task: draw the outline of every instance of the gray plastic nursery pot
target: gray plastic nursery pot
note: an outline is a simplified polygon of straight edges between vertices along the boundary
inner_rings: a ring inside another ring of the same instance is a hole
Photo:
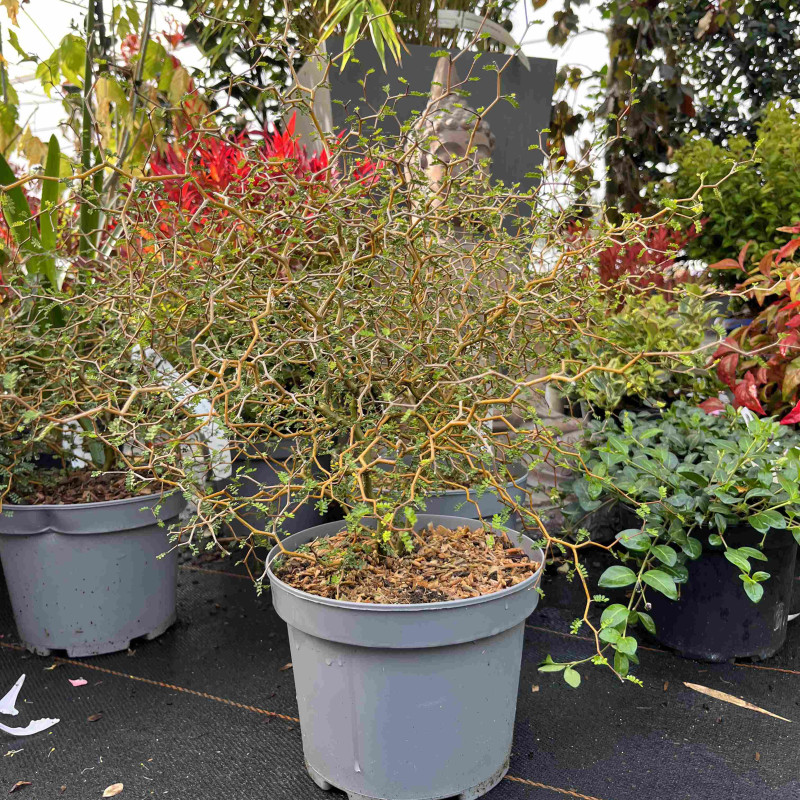
[[[186,502],[180,494],[144,496],[112,501],[65,505],[4,505],[0,517],[0,557],[20,640],[31,651],[48,656],[52,650],[66,650],[70,657],[92,656],[127,649],[134,638],[145,636],[150,640],[161,634],[176,620],[177,558],[176,552],[157,558],[169,549],[168,528],[175,523]]]
[[[428,515],[450,516],[473,520],[491,520],[493,516],[508,510],[508,506],[502,503],[496,492],[489,489],[480,494],[474,490],[469,493],[469,499],[466,491],[461,489],[446,491],[440,494],[425,497],[425,510]],[[525,472],[521,471],[520,476],[514,481],[510,481],[505,487],[510,497],[518,503],[522,502],[526,494]]]
[[[277,440],[262,447],[249,446],[247,450],[237,454],[232,463],[233,476],[228,479],[216,481],[217,488],[225,488],[238,482],[235,495],[245,501],[257,495],[265,487],[280,486],[279,472],[282,464],[288,461],[292,456],[291,447]],[[304,502],[296,509],[293,517],[285,519],[282,523],[282,530],[286,533],[295,533],[323,523],[325,519],[315,507],[313,502]],[[266,503],[248,503],[238,512],[241,519],[258,530],[271,528],[272,513],[266,513]],[[233,534],[239,537],[247,537],[251,531],[242,521],[237,519],[227,523]],[[290,500],[290,507],[294,508],[295,502]]]
[[[502,779],[508,768],[516,708],[525,620],[537,606],[541,568],[520,585],[476,598],[424,604],[386,605],[348,602],[318,597],[286,585],[269,570],[274,608],[288,625],[306,765],[311,778],[323,789],[337,788],[347,793],[350,800],[438,800],[457,797],[466,800],[482,796]],[[288,537],[283,543],[287,550],[342,530],[343,522],[322,525]],[[431,523],[452,528],[467,525],[474,529],[481,523],[459,517],[419,514],[418,528]],[[524,536],[520,545],[541,566],[544,555]],[[268,556],[270,564],[281,551],[277,545]]]

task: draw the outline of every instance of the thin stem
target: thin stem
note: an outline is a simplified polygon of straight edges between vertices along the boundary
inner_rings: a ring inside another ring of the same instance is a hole
[[[92,116],[90,107],[92,87],[92,74],[95,26],[94,1],[90,0],[87,10],[86,25],[86,32],[87,36],[83,94],[83,111],[81,137],[81,160],[82,170],[85,174],[91,166]],[[92,243],[89,237],[89,228],[92,222],[92,210],[87,200],[87,191],[93,184],[85,178],[81,183],[82,197],[80,211],[80,225],[79,254],[85,258],[89,258],[92,248]]]

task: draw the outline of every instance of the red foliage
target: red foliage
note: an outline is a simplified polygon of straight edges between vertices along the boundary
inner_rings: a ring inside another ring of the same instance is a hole
[[[181,218],[191,218],[197,230],[207,223],[210,210],[198,216],[208,197],[212,196],[240,209],[278,207],[297,192],[328,191],[337,174],[326,153],[309,154],[305,146],[300,145],[294,133],[295,121],[294,115],[283,132],[273,131],[244,132],[228,137],[191,132],[184,144],[171,144],[150,160],[149,169],[153,176],[179,176],[164,180],[166,199],[158,202],[162,232],[174,230],[172,216],[179,209]],[[351,173],[352,180],[370,185],[374,179],[375,165],[370,162],[362,162]],[[218,208],[212,212],[217,219],[221,214]]]
[[[800,266],[789,260],[800,247],[800,238],[795,238],[782,247],[768,251],[751,275],[735,288],[763,308],[750,324],[737,328],[720,345],[712,357],[719,379],[733,391],[735,407],[746,407],[759,414],[785,415],[781,421],[784,425],[800,421],[800,312]],[[746,245],[737,259],[725,259],[710,267],[714,269],[741,269],[747,249]],[[791,233],[800,233],[800,226],[779,229]]]
[[[710,398],[698,404],[700,408],[708,414],[715,415],[721,414],[725,407],[725,404],[717,398]]]
[[[677,231],[665,225],[660,225],[647,230],[638,242],[623,244],[613,243],[598,254],[598,273],[603,285],[618,288],[671,290],[676,284],[690,281],[690,277],[687,270],[676,266],[677,258],[687,243],[699,234],[693,229],[686,231]],[[571,223],[568,232],[576,240],[590,236],[589,232],[582,223]]]
[[[679,231],[663,225],[647,230],[641,243],[613,244],[599,254],[599,274],[602,282],[606,285],[625,283],[638,288],[653,288],[665,290],[688,279],[688,274],[685,270],[675,269],[676,257],[689,241],[699,234],[693,229],[687,232]]]

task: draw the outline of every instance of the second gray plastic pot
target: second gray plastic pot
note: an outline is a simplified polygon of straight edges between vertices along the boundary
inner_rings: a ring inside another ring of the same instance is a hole
[[[473,490],[468,495],[466,491],[460,489],[446,491],[440,494],[425,497],[425,510],[428,515],[451,516],[475,520],[490,520],[495,515],[507,511],[508,507],[500,499],[496,492],[489,489],[480,494]],[[510,497],[520,504],[526,495],[525,471],[522,471],[516,481],[510,481],[505,487]]]
[[[4,505],[0,518],[0,556],[19,636],[26,648],[44,656],[55,650],[66,650],[70,657],[90,656],[127,649],[132,639],[144,636],[151,639],[161,634],[176,620],[177,556],[174,551],[159,559],[169,548],[168,527],[176,522],[186,502],[179,493],[166,496],[143,496],[120,500],[70,505]]]
[[[500,781],[508,769],[519,682],[525,619],[535,610],[538,598],[541,568],[523,583],[496,593],[468,599],[425,604],[387,605],[346,602],[311,595],[285,584],[268,569],[275,609],[288,626],[306,766],[312,779],[323,789],[337,788],[347,793],[350,800],[438,800],[456,797],[469,800],[482,796]],[[343,522],[322,525],[290,536],[283,543],[287,550],[342,530]],[[481,523],[459,517],[419,514],[418,527],[434,525],[478,527]],[[544,555],[524,536],[520,546],[541,566]],[[281,552],[277,545],[269,555],[269,563]]]
[[[278,511],[278,501],[267,503],[257,500],[247,503],[251,499],[281,485],[279,474],[284,464],[292,458],[292,450],[290,446],[279,441],[271,441],[267,444],[257,447],[250,445],[237,454],[232,463],[233,475],[228,479],[216,481],[216,489],[228,488],[235,496],[243,501],[243,506],[238,513],[242,521],[235,519],[227,523],[234,535],[243,539],[251,534],[248,525],[258,530],[268,530],[271,526],[271,519]],[[326,520],[311,501],[298,504],[295,498],[290,498],[282,507],[292,509],[293,516],[284,519],[281,526],[284,533],[295,533],[320,524]]]

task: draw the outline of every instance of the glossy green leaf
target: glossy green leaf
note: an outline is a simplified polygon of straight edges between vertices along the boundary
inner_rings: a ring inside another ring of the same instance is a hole
[[[749,580],[744,580],[743,583],[744,589],[747,595],[752,602],[757,603],[762,599],[764,591],[763,584]]]
[[[671,599],[676,600],[678,596],[674,579],[662,570],[654,569],[644,573],[642,577],[643,582],[660,592]]]
[[[752,558],[761,561],[767,561],[768,559],[765,553],[761,550],[753,547],[744,546],[737,549],[743,555],[749,558]]]
[[[601,625],[605,627],[615,627],[628,621],[628,608],[620,604],[613,604],[604,610],[601,616]]]
[[[649,549],[651,542],[650,536],[636,529],[626,529],[617,534],[617,538],[620,543],[628,549],[639,552],[647,551]]]
[[[652,548],[652,552],[660,561],[668,566],[674,566],[677,561],[677,555],[673,549],[667,545],[657,545]]]
[[[700,557],[702,553],[702,544],[699,540],[692,538],[688,538],[686,542],[682,547],[683,552],[692,559],[696,559]]]
[[[766,510],[747,517],[748,523],[760,533],[765,533],[771,529],[784,529],[788,526],[785,517],[777,511],[773,510]]]
[[[749,574],[751,568],[749,562],[746,557],[737,550],[733,549],[727,549],[724,554],[726,559],[729,561],[742,571]]]
[[[616,565],[610,567],[604,571],[599,580],[598,585],[605,588],[620,588],[628,586],[636,582],[636,575],[630,568],[622,566]]]
[[[621,638],[616,644],[617,651],[629,656],[635,654],[637,647],[636,639],[632,637],[627,636]]]
[[[650,615],[646,613],[640,611],[638,613],[638,617],[643,626],[649,633],[654,634],[656,633],[656,626],[654,621]]]
[[[617,651],[614,660],[614,667],[615,671],[624,677],[628,674],[629,668],[629,660],[626,655]]]
[[[598,635],[601,640],[612,645],[622,637],[619,631],[616,627],[605,627],[600,630]]]

